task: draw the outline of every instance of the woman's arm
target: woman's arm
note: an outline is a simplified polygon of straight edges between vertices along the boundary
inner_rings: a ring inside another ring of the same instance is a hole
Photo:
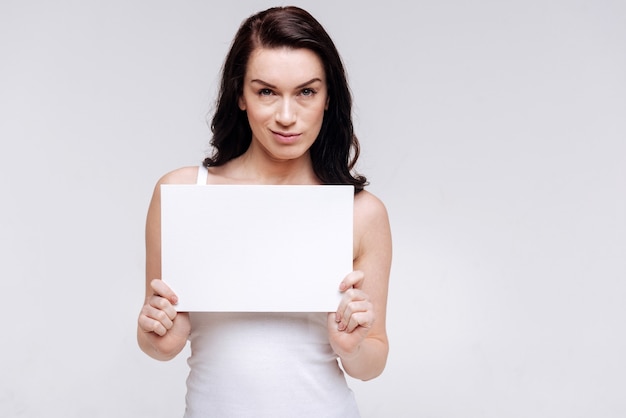
[[[332,347],[340,358],[344,369],[350,376],[363,380],[369,380],[381,374],[386,364],[389,346],[386,330],[386,312],[389,278],[392,254],[391,232],[386,208],[380,200],[365,190],[355,196],[354,219],[354,233],[355,255],[353,265],[354,271],[341,282],[340,289],[344,295],[336,313],[329,315],[329,337]]]
[[[173,291],[161,280],[161,227],[160,184],[194,183],[196,172],[195,168],[183,168],[167,174],[161,178],[155,187],[148,211],[146,223],[146,286],[145,301],[138,319],[137,337],[140,348],[148,355],[159,360],[169,360],[173,358],[185,347],[190,330],[189,317],[187,313],[178,313],[175,308],[177,298]]]

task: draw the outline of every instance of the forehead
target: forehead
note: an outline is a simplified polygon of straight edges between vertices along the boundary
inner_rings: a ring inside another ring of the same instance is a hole
[[[325,81],[325,74],[322,62],[316,53],[311,50],[303,48],[294,49],[292,48],[280,47],[282,48],[257,48],[251,54],[247,65],[245,77],[247,81],[257,79],[274,84],[286,84],[294,82],[298,84],[316,78]]]

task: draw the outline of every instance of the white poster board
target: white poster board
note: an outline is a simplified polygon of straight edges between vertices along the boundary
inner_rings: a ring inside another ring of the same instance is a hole
[[[180,298],[177,309],[181,311],[299,312],[335,312],[340,299],[339,283],[352,270],[353,250],[353,206],[354,190],[352,186],[336,185],[161,185],[161,212],[162,278]]]

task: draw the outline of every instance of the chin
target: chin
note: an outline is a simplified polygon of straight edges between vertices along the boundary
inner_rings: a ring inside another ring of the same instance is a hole
[[[297,160],[308,156],[308,149],[295,148],[293,149],[284,149],[270,150],[269,153],[272,158],[278,160]]]

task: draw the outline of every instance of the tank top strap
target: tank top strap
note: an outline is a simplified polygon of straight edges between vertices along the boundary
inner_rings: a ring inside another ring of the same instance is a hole
[[[208,171],[206,167],[205,168],[203,164],[198,167],[197,180],[197,185],[206,185],[208,178]]]

